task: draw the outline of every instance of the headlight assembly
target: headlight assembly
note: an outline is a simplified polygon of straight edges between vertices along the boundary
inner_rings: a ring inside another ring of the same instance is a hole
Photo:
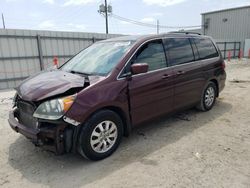
[[[73,103],[75,99],[76,95],[72,95],[70,96],[69,96],[44,102],[45,103],[40,104],[36,110],[33,115],[34,117],[43,119],[56,120],[62,117],[69,109]]]

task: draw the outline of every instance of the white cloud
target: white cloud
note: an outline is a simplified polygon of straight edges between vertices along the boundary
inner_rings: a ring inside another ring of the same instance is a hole
[[[56,2],[53,0],[44,0],[43,2],[45,3],[54,4]]]
[[[156,12],[151,14],[153,16],[160,17],[164,15],[164,13],[160,12]]]
[[[82,24],[76,24],[70,23],[66,25],[70,27],[66,27],[65,29],[69,31],[82,31],[86,29],[86,26]]]
[[[123,35],[142,35],[143,33],[140,32],[123,32],[119,34],[123,34]],[[145,33],[144,33],[145,34]]]
[[[86,30],[86,25],[82,24],[72,23],[65,23],[67,24],[63,23],[63,24],[59,22],[60,23],[57,23],[53,20],[47,20],[42,22],[38,25],[38,29],[45,30],[62,31],[72,31],[81,32],[85,30]]]
[[[148,5],[155,5],[162,6],[164,7],[173,5],[181,3],[187,1],[185,0],[143,0],[144,3]]]
[[[239,1],[231,0],[202,0],[203,2],[203,6],[201,10],[202,13],[207,12],[221,10],[231,8],[239,7],[243,6],[250,5],[250,4],[249,0],[243,0]]]
[[[55,29],[55,23],[51,20],[48,20],[41,22],[38,26],[39,29],[49,29],[47,30],[51,29]]]
[[[34,11],[30,12],[27,14],[32,20],[42,20],[43,18],[43,14],[40,12],[36,11],[32,12]]]
[[[120,21],[118,22],[124,25],[128,25],[131,24],[131,23],[124,21]]]
[[[66,0],[63,5],[64,6],[79,5],[84,5],[95,2],[95,0]]]
[[[40,2],[45,3],[54,4],[55,2],[55,0],[41,0],[43,1],[40,0]],[[7,2],[21,2],[21,0],[4,0]]]
[[[139,21],[144,22],[150,23],[155,22],[155,19],[151,17],[146,17],[148,18],[144,18]]]

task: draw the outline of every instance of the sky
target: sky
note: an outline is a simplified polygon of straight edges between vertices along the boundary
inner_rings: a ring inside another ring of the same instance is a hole
[[[98,13],[99,5],[105,2],[103,0],[25,0],[0,0],[0,13],[4,14],[6,28],[21,29],[46,30],[66,31],[87,32],[92,32],[105,33],[105,20],[104,16]],[[158,19],[161,25],[174,27],[191,26],[201,25],[201,13],[211,11],[242,6],[250,5],[250,0],[108,0],[108,4],[112,6],[113,14],[126,18],[149,24],[156,24]],[[156,28],[136,25],[118,19],[111,15],[109,17],[109,33],[118,34],[149,34],[156,33]],[[176,29],[159,28],[161,33]],[[0,28],[2,28],[2,22],[0,22]]]

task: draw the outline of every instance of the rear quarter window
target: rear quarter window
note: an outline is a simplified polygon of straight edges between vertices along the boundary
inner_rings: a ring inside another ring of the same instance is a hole
[[[210,58],[217,57],[219,56],[218,52],[215,46],[211,40],[207,38],[194,38],[193,40],[197,48],[200,60],[201,59],[206,59]]]
[[[194,59],[193,51],[189,40],[188,38],[168,38],[164,40],[164,44],[169,61],[172,66],[186,63],[193,61]]]

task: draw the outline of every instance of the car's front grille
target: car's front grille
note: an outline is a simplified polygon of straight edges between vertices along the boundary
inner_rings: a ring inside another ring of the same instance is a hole
[[[18,119],[20,123],[27,127],[36,129],[37,127],[38,129],[38,123],[37,119],[33,117],[33,114],[35,110],[35,107],[31,104],[27,102],[20,99],[16,101],[16,103],[18,111]]]

